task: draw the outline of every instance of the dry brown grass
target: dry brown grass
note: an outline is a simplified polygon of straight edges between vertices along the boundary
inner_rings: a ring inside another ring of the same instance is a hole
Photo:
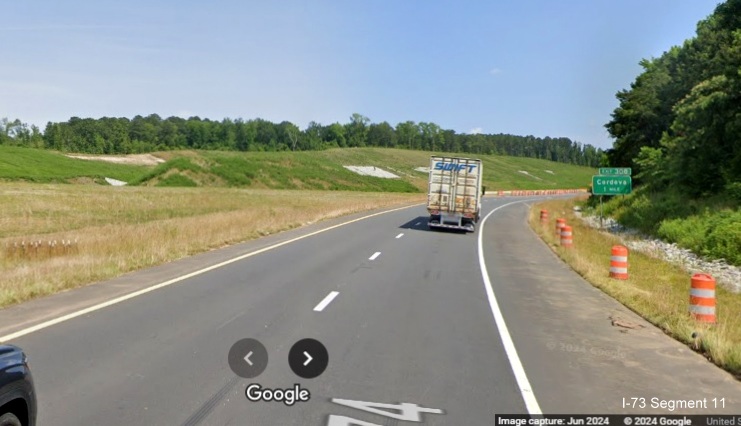
[[[256,190],[209,188],[164,188],[21,184],[0,184],[0,266],[0,307],[109,278],[134,270],[159,264],[193,254],[297,227],[329,218],[377,208],[422,202],[425,194]],[[42,245],[56,240],[58,245],[52,250],[45,247],[35,252],[21,251],[16,246],[42,241]],[[70,241],[70,247],[59,247],[62,241]]]
[[[721,287],[716,288],[716,312],[718,323],[713,326],[707,326],[692,319],[688,313],[689,301],[690,275],[679,267],[638,252],[629,252],[629,279],[624,281],[609,278],[609,265],[612,245],[623,244],[619,237],[585,226],[573,213],[574,200],[554,200],[535,204],[530,211],[529,221],[531,226],[552,249],[578,273],[594,285],[663,330],[669,335],[701,352],[718,365],[741,377],[741,295],[732,293]],[[555,219],[562,216],[573,229],[574,246],[570,249],[562,248],[555,234]],[[540,209],[549,210],[549,221],[547,227],[540,224]],[[693,333],[701,338],[692,338]]]

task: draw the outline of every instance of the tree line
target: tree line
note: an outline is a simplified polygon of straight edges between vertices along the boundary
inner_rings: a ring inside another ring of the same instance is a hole
[[[619,104],[606,127],[615,140],[613,147],[606,154],[611,166],[633,166],[638,181],[646,184],[655,191],[673,189],[689,196],[699,198],[729,192],[741,201],[741,0],[729,0],[716,7],[712,15],[698,23],[696,35],[679,46],[673,47],[657,58],[645,59],[641,62],[643,71],[628,88],[617,93]]]
[[[538,158],[567,163],[589,166],[598,166],[603,152],[595,147],[578,143],[566,138],[541,138],[503,134],[461,134],[442,128],[434,123],[406,121],[393,126],[386,122],[372,123],[369,118],[357,113],[351,116],[349,122],[323,125],[312,121],[303,131],[289,121],[275,123],[261,119],[225,119],[218,121],[193,117],[186,119],[178,117],[162,118],[154,113],[145,117],[138,115],[132,119],[103,117],[98,119],[73,117],[66,122],[48,123],[43,133],[33,126],[29,127],[17,120],[11,122],[6,119],[0,128],[0,143],[21,145],[70,152],[98,154],[124,154],[183,149],[251,151],[317,150],[339,147],[386,147],[445,152],[458,152],[476,154],[497,154]]]

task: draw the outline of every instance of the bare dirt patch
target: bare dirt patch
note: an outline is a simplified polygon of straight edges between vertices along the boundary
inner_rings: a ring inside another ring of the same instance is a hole
[[[98,161],[102,161],[119,164],[141,165],[150,166],[157,165],[166,161],[151,154],[110,155],[94,155],[72,154],[68,154],[67,157],[85,160]]]
[[[67,180],[68,183],[74,184],[95,185],[99,183],[94,178],[88,177],[76,177]]]

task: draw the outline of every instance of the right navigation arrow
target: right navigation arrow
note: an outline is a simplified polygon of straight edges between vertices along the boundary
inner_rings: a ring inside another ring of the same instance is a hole
[[[291,348],[288,355],[289,366],[294,373],[300,377],[307,379],[315,378],[324,372],[328,364],[328,353],[324,345],[315,339],[307,338],[296,342]]]

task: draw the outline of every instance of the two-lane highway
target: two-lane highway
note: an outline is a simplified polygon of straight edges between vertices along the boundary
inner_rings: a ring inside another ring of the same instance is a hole
[[[692,352],[679,354],[674,365],[698,371],[684,383],[645,374],[655,365],[667,365],[661,353],[681,347],[667,338],[622,333],[595,325],[605,323],[604,310],[629,316],[629,312],[589,286],[561,264],[525,225],[526,199],[484,199],[484,215],[492,212],[483,228],[471,234],[427,231],[424,207],[416,206],[366,218],[256,254],[13,339],[29,353],[38,389],[40,425],[385,425],[389,424],[492,425],[494,413],[559,412],[630,412],[618,402],[639,392],[664,397],[726,396],[728,405],[739,411],[738,384],[711,365],[701,363]],[[244,338],[258,339],[268,351],[267,368],[257,377],[248,380],[234,375],[226,360],[232,344]],[[293,344],[306,338],[319,340],[330,354],[327,369],[315,379],[302,379],[289,368],[288,355]],[[300,387],[310,390],[311,400],[290,405],[279,402],[250,402],[244,391],[253,382],[270,389]],[[591,342],[590,353],[571,354],[560,346],[574,339]],[[577,311],[563,305],[577,292],[588,294]],[[623,358],[604,356],[617,345],[630,345]],[[165,269],[172,279],[180,275],[177,261]],[[713,386],[693,387],[697,375]],[[243,247],[265,247],[261,242],[250,242]],[[285,235],[301,235],[301,229]]]

